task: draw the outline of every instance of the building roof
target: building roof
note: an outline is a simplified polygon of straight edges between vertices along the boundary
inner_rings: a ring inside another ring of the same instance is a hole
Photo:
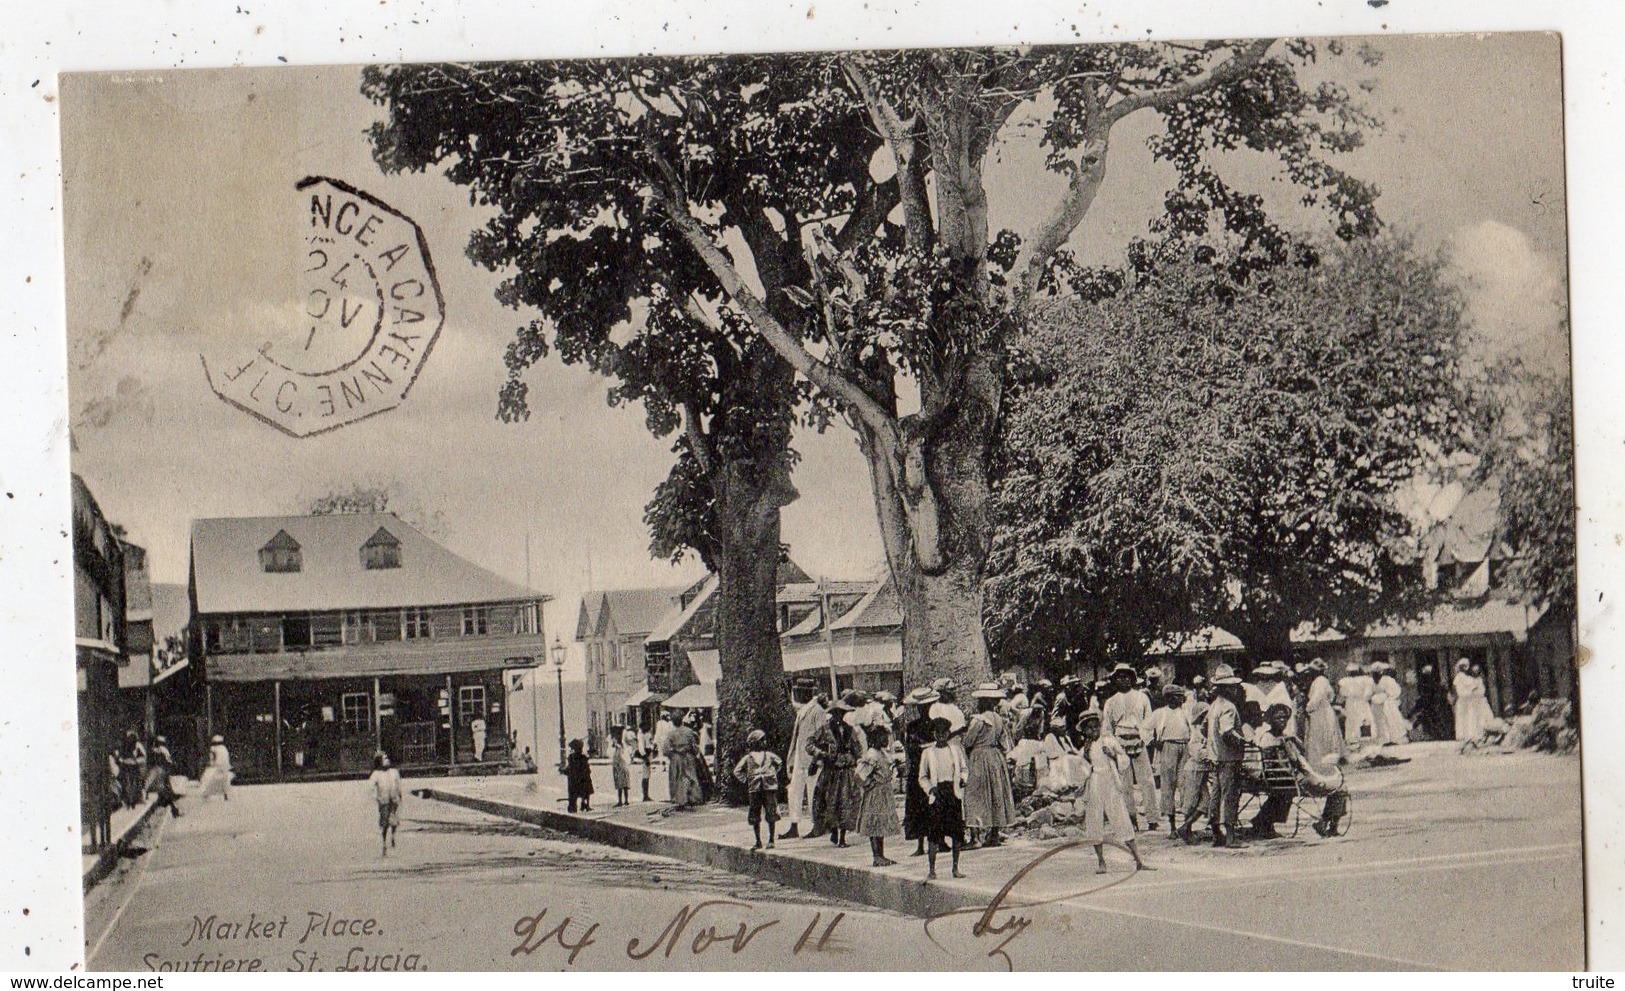
[[[1147,648],[1146,653],[1150,655],[1160,655],[1190,653],[1227,652],[1244,650],[1241,640],[1227,631],[1215,626],[1208,626],[1191,633],[1164,635]]]
[[[204,614],[440,606],[473,603],[545,600],[547,596],[485,570],[448,550],[390,512],[305,516],[200,519],[192,522],[192,569],[199,612]],[[281,531],[285,531],[300,545],[301,569],[296,572],[265,572],[260,565],[259,551]],[[369,570],[362,566],[360,548],[382,528],[401,541],[400,567]]]
[[[902,625],[902,615],[894,583],[888,573],[873,581],[865,596],[850,610],[835,619],[831,626],[831,630],[888,628]]]
[[[1530,627],[1539,619],[1542,611],[1517,602],[1491,598],[1473,605],[1449,604],[1440,606],[1423,616],[1408,620],[1372,624],[1364,633],[1367,639],[1407,637],[1445,636],[1477,636],[1506,634],[1522,641]]]
[[[649,633],[645,642],[655,644],[668,642],[688,626],[697,614],[706,606],[717,587],[717,580],[715,574],[709,574],[702,580],[698,591],[684,607],[675,603]]]
[[[604,631],[606,614],[620,635],[643,635],[653,630],[672,609],[676,600],[689,586],[668,586],[664,587],[590,591],[584,594],[582,605],[582,620],[578,624],[576,640],[583,640]]]

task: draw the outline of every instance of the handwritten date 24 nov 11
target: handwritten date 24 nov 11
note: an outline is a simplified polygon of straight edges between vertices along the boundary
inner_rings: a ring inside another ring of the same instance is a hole
[[[783,919],[750,917],[755,910],[749,903],[725,899],[714,899],[682,906],[651,939],[650,932],[632,936],[624,947],[629,960],[667,959],[682,951],[699,957],[713,951],[725,951],[734,957],[755,948],[768,947],[767,953],[784,949],[780,943],[765,940],[757,943],[758,936],[781,925]],[[519,941],[510,951],[510,956],[530,956],[551,943],[567,954],[565,965],[575,965],[582,953],[597,943],[600,922],[564,916],[549,926],[547,908],[534,914],[520,917],[512,928]],[[789,950],[789,956],[827,949],[846,913],[838,911],[826,923],[823,912],[815,912]]]

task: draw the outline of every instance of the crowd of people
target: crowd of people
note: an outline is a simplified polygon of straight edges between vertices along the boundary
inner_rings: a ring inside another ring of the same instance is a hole
[[[730,770],[749,795],[748,819],[759,850],[790,839],[823,839],[840,849],[866,838],[874,867],[894,866],[885,842],[898,836],[915,844],[911,855],[927,858],[927,878],[935,878],[938,854],[946,854],[957,877],[962,851],[999,847],[1023,817],[1016,798],[1039,793],[1075,796],[1085,841],[1094,845],[1102,872],[1108,845],[1128,851],[1136,869],[1150,869],[1135,837],[1160,830],[1187,843],[1201,842],[1198,827],[1220,847],[1277,837],[1296,797],[1320,799],[1313,828],[1320,836],[1337,836],[1350,806],[1340,766],[1364,749],[1368,763],[1403,762],[1379,751],[1406,741],[1411,730],[1401,706],[1402,687],[1392,664],[1351,664],[1335,684],[1318,658],[1294,667],[1278,662],[1260,664],[1245,680],[1228,666],[1176,685],[1154,665],[1142,672],[1124,663],[1093,684],[1073,675],[1021,684],[1009,679],[964,688],[945,678],[897,697],[886,691],[831,694],[809,679],[794,685],[795,723],[785,754],[771,752],[765,732],[751,731],[744,754]],[[628,731],[613,741],[617,805],[629,804],[632,770],[640,766],[645,801],[654,756],[665,756],[672,807],[680,809],[711,798],[704,723],[693,712],[683,721],[664,716],[651,735]],[[1459,736],[1487,713],[1482,680],[1464,659],[1455,686]],[[1293,782],[1287,790],[1265,783],[1260,768],[1267,765]],[[1257,795],[1249,822],[1238,822],[1244,794]],[[779,833],[781,789],[786,799],[788,827]]]
[[[155,735],[149,747],[135,729],[128,729],[119,744],[108,756],[108,801],[111,807],[138,808],[151,794],[160,808],[166,808],[172,817],[178,818],[183,814],[174,780],[179,770],[165,735]],[[229,752],[222,736],[217,734],[212,737],[208,762],[200,775],[196,797],[202,799],[217,795],[224,800],[229,799],[232,776]]]

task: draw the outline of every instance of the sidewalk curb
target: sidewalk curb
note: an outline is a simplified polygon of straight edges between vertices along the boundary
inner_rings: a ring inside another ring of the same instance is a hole
[[[622,823],[590,819],[532,807],[427,788],[415,791],[421,796],[492,815],[542,826],[619,848],[707,866],[877,908],[922,918],[986,904],[988,895],[947,882],[924,883],[920,877],[887,874],[865,867],[846,867],[768,851],[756,851],[690,836],[673,835]]]
[[[128,850],[132,840],[145,826],[159,807],[157,798],[146,799],[147,805],[143,812],[99,853],[89,867],[84,870],[82,881],[82,893],[87,893],[110,873],[124,852]]]

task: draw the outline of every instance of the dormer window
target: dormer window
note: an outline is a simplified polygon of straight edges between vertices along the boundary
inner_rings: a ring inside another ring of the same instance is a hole
[[[259,552],[260,563],[263,571],[269,573],[289,573],[300,572],[302,567],[302,558],[300,545],[284,530],[279,530],[276,534]]]
[[[381,526],[360,549],[361,559],[364,569],[371,570],[399,568],[401,566],[400,541]]]

